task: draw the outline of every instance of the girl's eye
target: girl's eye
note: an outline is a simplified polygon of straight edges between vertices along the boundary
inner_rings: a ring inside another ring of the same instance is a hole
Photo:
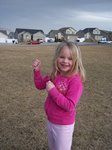
[[[69,60],[72,60],[72,58],[69,58]]]
[[[63,56],[61,56],[58,58],[65,59],[65,57]],[[69,60],[72,60],[71,56],[70,58],[66,58]]]
[[[60,58],[65,58],[62,56],[60,56]]]

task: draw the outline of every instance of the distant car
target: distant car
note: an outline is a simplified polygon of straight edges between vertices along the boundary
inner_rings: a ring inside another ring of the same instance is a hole
[[[112,43],[112,41],[107,41],[107,43]]]
[[[103,44],[107,43],[107,41],[106,40],[102,40],[97,42],[100,44],[100,43]]]
[[[42,42],[38,41],[31,41],[31,44],[40,44]]]
[[[40,44],[44,42],[41,41],[30,41],[26,44]]]
[[[102,41],[98,41],[99,45],[100,43],[103,44],[108,44],[112,43],[112,41],[100,40]]]

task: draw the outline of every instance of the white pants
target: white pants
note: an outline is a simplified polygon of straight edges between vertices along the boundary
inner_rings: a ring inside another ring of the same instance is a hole
[[[74,129],[74,124],[70,125],[60,125],[54,124],[48,121],[47,125],[48,129],[48,140],[49,150],[71,150],[72,140],[73,133]]]

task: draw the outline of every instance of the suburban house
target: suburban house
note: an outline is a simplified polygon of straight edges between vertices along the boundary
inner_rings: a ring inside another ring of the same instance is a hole
[[[0,38],[2,38],[7,39],[8,38],[7,31],[5,30],[0,30]]]
[[[58,37],[58,32],[60,31],[56,30],[50,30],[50,31],[47,36],[47,37],[52,38]]]
[[[79,37],[77,38],[81,38],[84,37],[85,39],[86,40],[97,41],[101,40],[102,37],[101,32],[98,28],[85,28],[84,30],[80,30],[75,34]]]
[[[77,32],[74,28],[70,27],[63,27],[65,28],[61,28],[58,30],[52,30],[48,33],[48,37],[53,38],[55,38],[55,41],[64,41],[64,40],[68,41],[72,41],[72,42],[76,41],[77,36],[76,38],[76,32]]]
[[[0,30],[0,42],[1,44],[5,43],[10,44],[17,44],[18,42],[18,40],[16,39],[14,39],[14,34],[15,33],[4,30]]]
[[[14,32],[9,32],[8,37],[11,39],[15,38],[14,37]]]
[[[76,32],[77,32],[74,28],[70,27],[63,27],[65,28],[61,28],[59,29],[60,35],[64,40],[69,41],[75,42],[77,38],[76,36]]]
[[[103,37],[104,39],[105,37],[107,41],[112,41],[112,32],[111,31],[101,30],[100,30]]]
[[[86,41],[87,40],[96,41],[100,41],[101,39],[105,37],[107,40],[112,40],[112,39],[109,38],[112,37],[112,32],[108,31],[101,30],[97,28],[86,28],[83,30],[79,30],[76,34],[78,38],[80,38],[84,37]]]
[[[5,30],[0,30],[0,43],[6,43],[6,41],[8,38],[7,31]]]
[[[15,38],[18,39],[19,42],[23,42],[32,41],[30,40],[35,41],[36,41],[40,39],[42,39],[44,41],[46,36],[45,35],[43,31],[43,30],[30,29],[26,29],[16,28],[15,33]]]

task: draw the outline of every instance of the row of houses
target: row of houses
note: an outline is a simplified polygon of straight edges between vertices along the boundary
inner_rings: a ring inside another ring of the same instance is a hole
[[[97,28],[86,28],[82,30],[77,31],[77,30],[72,27],[63,27],[65,28],[61,28],[57,30],[52,30],[46,35],[43,30],[37,29],[39,30],[33,29],[28,29],[16,28],[15,32],[10,32],[8,35],[7,32],[4,30],[0,30],[0,38],[14,38],[18,40],[18,42],[24,42],[41,40],[45,41],[46,37],[48,38],[55,39],[55,41],[62,41],[64,40],[69,41],[73,41],[73,42],[77,40],[78,39],[85,38],[83,39],[95,42],[101,40],[102,38],[106,38],[108,40],[112,40],[112,32],[110,31],[101,30]]]

